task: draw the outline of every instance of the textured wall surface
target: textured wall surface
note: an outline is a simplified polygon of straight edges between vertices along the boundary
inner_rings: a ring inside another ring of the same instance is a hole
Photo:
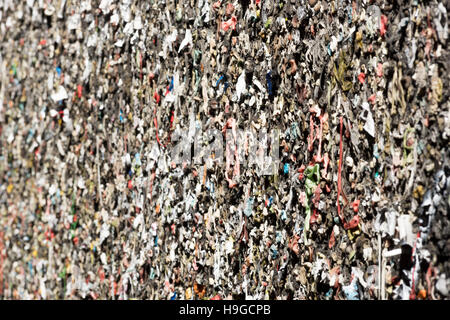
[[[448,299],[450,239],[449,89],[448,2],[433,1],[257,0],[214,1],[51,0],[0,0],[0,299],[442,299]],[[188,152],[206,144],[212,130],[232,142],[225,147],[223,161],[207,153],[202,161],[174,161],[173,150],[178,145]],[[253,150],[238,130],[275,132],[278,128],[279,146],[274,139],[261,140]],[[258,168],[271,164],[273,172],[261,175]],[[266,154],[254,163],[247,160],[253,155]],[[279,163],[266,161],[278,155]]]

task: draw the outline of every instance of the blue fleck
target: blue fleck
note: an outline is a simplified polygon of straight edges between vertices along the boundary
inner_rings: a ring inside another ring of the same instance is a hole
[[[140,154],[138,153],[136,153],[135,156],[136,164],[137,166],[141,166]]]
[[[224,75],[220,76],[218,80],[216,82],[215,87],[217,87],[221,81],[223,78],[224,80],[224,76],[222,76]]]
[[[60,75],[61,77],[61,73],[62,71],[60,67],[56,67],[56,71],[59,77]]]
[[[171,82],[169,87],[169,91],[172,91],[174,87],[174,77],[172,77]]]
[[[290,164],[286,163],[284,165],[284,174],[288,174],[289,172],[289,165]]]
[[[358,289],[358,287],[355,280],[349,286],[345,286],[344,285],[343,290],[348,300],[359,300]]]
[[[150,279],[154,279],[155,277],[155,273],[153,267],[151,268]]]
[[[278,253],[277,249],[275,245],[276,244],[272,244],[272,246],[270,248],[272,252],[272,258],[275,259],[277,257]]]
[[[270,71],[266,74],[266,78],[268,90],[269,96],[272,96],[273,94],[273,87],[272,82],[271,71]]]

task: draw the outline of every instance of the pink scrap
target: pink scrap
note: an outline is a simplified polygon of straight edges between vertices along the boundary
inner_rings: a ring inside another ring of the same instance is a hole
[[[378,63],[377,68],[377,75],[378,77],[382,77],[383,75],[383,67],[382,63]]]
[[[232,16],[228,21],[222,22],[222,28],[225,32],[229,30],[227,29],[230,29],[230,26],[234,31],[236,28],[237,20],[235,16]]]

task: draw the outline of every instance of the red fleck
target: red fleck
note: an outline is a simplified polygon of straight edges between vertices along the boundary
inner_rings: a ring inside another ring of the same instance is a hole
[[[319,215],[316,209],[314,207],[313,214],[310,219],[310,223],[313,224],[317,222],[317,219]]]
[[[381,15],[380,20],[380,35],[383,36],[385,35],[386,31],[386,25],[388,20],[386,16],[385,15]]]
[[[237,18],[234,16],[227,21],[223,22],[222,23],[222,28],[225,32],[229,30],[227,29],[230,29],[230,26],[234,31],[236,28]]]
[[[156,91],[153,96],[156,101],[157,104],[159,104],[160,100],[160,96]]]
[[[334,230],[333,230],[330,237],[329,241],[329,245],[328,243],[330,249],[334,246],[335,242],[335,239]]]
[[[113,282],[113,287],[114,295],[117,295],[118,291],[118,286],[116,282]]]
[[[358,77],[358,80],[362,83],[360,84],[364,84],[365,80],[365,74],[362,72],[361,72]]]
[[[353,229],[357,227],[359,225],[359,221],[360,219],[358,215],[355,215],[350,221],[349,223],[345,222],[344,224],[344,228],[347,230],[349,229]]]
[[[103,281],[105,278],[105,274],[102,268],[100,266],[99,271],[99,273],[98,271],[100,278],[100,282],[104,282]]]
[[[300,180],[302,180],[304,176],[303,173],[304,172],[306,168],[305,165],[302,165],[298,170],[299,174],[300,172],[299,179]]]
[[[352,205],[353,207],[354,212],[357,213],[359,209],[360,202],[359,198],[358,200],[355,200]]]

